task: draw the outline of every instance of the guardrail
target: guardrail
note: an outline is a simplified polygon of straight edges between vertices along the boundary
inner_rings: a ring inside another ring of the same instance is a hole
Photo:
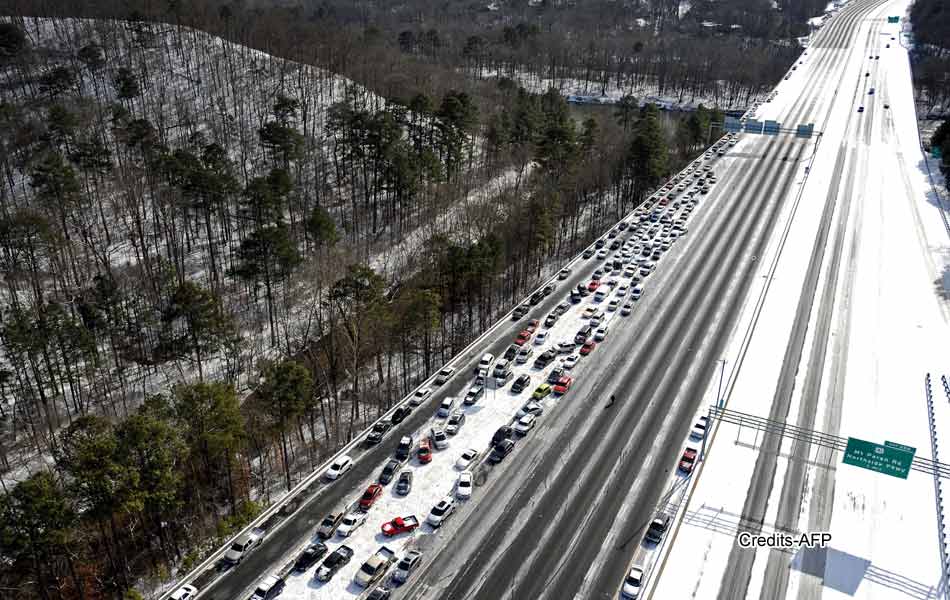
[[[938,592],[945,600],[950,599],[950,592],[948,574],[950,567],[950,557],[948,557],[947,542],[948,531],[947,529],[942,490],[942,484],[939,477],[935,472],[934,477],[936,511],[938,530],[938,541],[941,558],[941,574]],[[933,460],[938,461],[938,444],[936,422],[934,411],[930,372],[925,375],[925,389],[932,454]],[[945,376],[941,376],[946,397],[950,403],[950,389]]]

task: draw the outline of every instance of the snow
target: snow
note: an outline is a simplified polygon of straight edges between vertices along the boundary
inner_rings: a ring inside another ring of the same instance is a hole
[[[840,184],[838,199],[850,191],[853,197],[836,285],[834,308],[814,428],[844,437],[851,436],[880,443],[886,440],[915,446],[919,457],[930,458],[930,443],[923,391],[924,373],[941,374],[950,345],[950,303],[934,289],[950,258],[950,238],[931,187],[918,141],[907,53],[894,43],[881,54],[875,99],[857,101],[874,106],[870,144],[849,123],[855,109],[849,93],[832,100],[827,86],[817,106],[832,105],[829,120],[815,127],[825,131],[806,180],[803,165],[795,180],[803,189],[797,211],[790,197],[759,268],[759,284],[751,290],[725,354],[727,408],[767,417],[828,188]],[[823,572],[808,574],[800,552],[793,558],[786,597],[858,598],[929,597],[937,586],[940,574],[932,477],[913,471],[906,481],[842,464],[839,452],[830,468],[813,464],[817,457],[813,450],[808,464],[798,529],[806,532],[831,514],[828,530],[833,536]],[[649,580],[655,598],[716,598],[734,539],[756,456],[753,432],[722,424],[700,471],[691,483],[682,520],[658,578]],[[824,282],[829,275],[824,265],[787,420],[796,422]],[[790,445],[787,439],[781,449],[762,533],[773,531]],[[779,98],[761,109],[761,119],[779,115],[801,90],[803,66],[779,87]],[[950,436],[950,405],[937,379],[934,389],[938,436]],[[769,550],[757,550],[747,597],[760,597]],[[842,177],[831,181],[841,140],[847,144]],[[856,51],[844,73],[857,73],[867,59]],[[747,346],[745,338],[764,287],[768,287]],[[702,410],[714,402],[719,378],[713,378]],[[830,498],[815,492],[827,479],[834,482]],[[842,404],[837,429],[831,400],[840,397]],[[881,26],[883,31],[896,36],[899,25]],[[863,40],[872,19],[868,19],[856,38]],[[878,12],[877,17],[895,11],[894,2]]]

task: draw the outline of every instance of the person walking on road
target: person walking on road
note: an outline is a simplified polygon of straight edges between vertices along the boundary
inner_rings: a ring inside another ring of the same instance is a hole
[[[612,393],[606,407],[609,407],[613,405],[615,401],[615,397]]]

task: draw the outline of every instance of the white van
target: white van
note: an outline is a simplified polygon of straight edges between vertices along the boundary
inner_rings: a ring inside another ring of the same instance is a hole
[[[456,406],[456,398],[451,396],[443,399],[438,410],[437,415],[440,417],[448,417],[451,412]]]

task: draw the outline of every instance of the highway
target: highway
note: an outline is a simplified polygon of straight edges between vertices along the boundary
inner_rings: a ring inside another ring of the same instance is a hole
[[[394,594],[400,598],[613,598],[633,553],[669,482],[692,422],[754,276],[757,257],[761,256],[786,201],[793,195],[800,166],[814,153],[814,143],[787,136],[747,138],[716,166],[720,181],[690,219],[690,231],[660,260],[632,317],[612,326],[611,338],[591,356],[569,399],[543,418],[536,430],[500,467],[488,467],[472,501],[437,535],[429,538],[421,571]],[[453,360],[459,373],[375,447],[352,453],[357,465],[342,481],[331,485],[314,483],[314,496],[241,563],[202,588],[202,598],[220,600],[245,598],[257,580],[292,558],[325,514],[353,500],[359,492],[352,484],[372,477],[391,453],[400,436],[420,429],[445,395],[460,395],[472,382],[468,375],[483,352],[503,353],[522,326],[523,321],[498,323],[482,343]],[[826,26],[813,48],[807,93],[789,102],[780,121],[789,124],[820,122],[836,98],[843,64],[855,45],[870,41],[853,39],[863,17],[881,2],[853,2]],[[597,261],[576,259],[572,275],[525,318],[544,318],[575,284],[588,281]],[[751,494],[749,515],[755,515],[772,485],[767,462],[751,485],[764,491]],[[739,554],[730,566],[738,583],[752,562]],[[828,251],[840,253],[841,232],[830,229],[834,244]],[[812,307],[803,294],[803,330]],[[783,401],[777,392],[772,411],[782,416]],[[785,483],[792,492],[800,480],[791,473]],[[801,350],[798,338],[788,346],[792,357]],[[611,393],[619,399],[611,408],[604,404]],[[745,597],[731,594],[723,589],[720,598]],[[814,249],[823,255],[827,241]],[[790,499],[786,510],[797,514]]]
[[[643,309],[614,336],[608,352],[599,356],[599,373],[589,373],[580,383],[580,395],[588,401],[569,405],[543,424],[539,438],[517,460],[490,474],[476,505],[416,580],[399,597],[416,598],[614,598],[642,531],[669,485],[669,479],[695,414],[747,291],[755,264],[793,187],[796,168],[813,150],[809,143],[787,138],[746,140],[735,152],[731,167],[723,173],[723,181],[690,230],[689,243],[675,247],[676,259],[664,258]],[[860,92],[844,71],[850,52],[863,52],[878,40],[855,38],[864,17],[882,2],[853,2],[824,28],[813,46],[807,91],[789,105],[779,120],[788,124],[821,122],[838,97]],[[720,598],[743,598],[742,574],[748,566],[738,560],[733,574],[725,576]],[[762,474],[750,484],[767,497],[771,484],[765,459]],[[806,288],[799,311],[807,324],[814,292]],[[773,412],[783,418],[788,409],[778,393]],[[788,347],[791,358],[800,353],[801,338],[794,336]],[[601,403],[612,392],[623,401],[608,410]],[[827,242],[827,236],[815,247],[819,264]],[[752,500],[747,515],[755,515],[759,500]],[[828,233],[835,197],[828,201]]]

